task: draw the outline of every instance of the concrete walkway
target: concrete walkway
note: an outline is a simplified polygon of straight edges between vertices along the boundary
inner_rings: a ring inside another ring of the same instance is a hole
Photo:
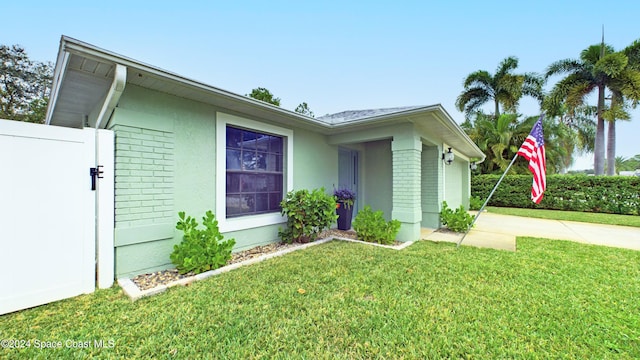
[[[478,219],[474,228],[469,232],[462,245],[493,248],[514,251],[516,247],[515,236],[525,236],[561,240],[568,240],[582,243],[622,248],[640,250],[640,228],[633,227],[606,225],[567,221],[540,219],[489,213],[485,212]],[[436,241],[457,242],[461,238],[460,234],[441,232],[436,232],[430,229],[422,229],[422,239]]]

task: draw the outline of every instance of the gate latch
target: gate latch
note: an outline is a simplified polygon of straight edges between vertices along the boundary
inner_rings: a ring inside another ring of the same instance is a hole
[[[102,170],[103,166],[101,165],[97,165],[97,167],[94,167],[90,168],[90,173],[92,185],[91,186],[91,190],[94,191],[96,190],[96,178],[101,179],[103,178],[102,174],[105,172]]]

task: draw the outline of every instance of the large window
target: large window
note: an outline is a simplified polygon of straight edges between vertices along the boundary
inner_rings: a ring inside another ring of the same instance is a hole
[[[244,129],[227,125],[226,130],[226,217],[235,217],[244,215],[280,212],[279,204],[283,197],[283,164],[284,144],[283,137]]]

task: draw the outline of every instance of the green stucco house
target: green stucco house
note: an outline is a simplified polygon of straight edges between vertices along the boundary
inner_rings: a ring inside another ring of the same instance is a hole
[[[236,251],[278,241],[278,229],[285,221],[279,212],[279,203],[288,191],[301,189],[349,187],[357,192],[356,210],[368,205],[401,222],[399,241],[418,240],[423,227],[438,228],[441,204],[445,199],[451,206],[468,205],[470,193],[470,162],[484,160],[484,155],[440,105],[352,111],[312,118],[177,75],[68,37],[62,37],[47,120],[48,125],[112,130],[115,138],[113,243],[116,278],[172,267],[168,256],[182,234],[175,229],[178,211],[184,211],[199,218],[208,210],[214,210],[224,236],[236,238]],[[450,150],[455,158],[448,165],[443,155]],[[106,163],[103,171],[111,171]]]

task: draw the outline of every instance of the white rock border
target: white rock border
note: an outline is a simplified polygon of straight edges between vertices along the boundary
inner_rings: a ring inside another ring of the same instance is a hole
[[[243,266],[254,264],[265,260],[284,255],[291,252],[304,249],[329,242],[333,240],[338,240],[363,244],[397,250],[405,249],[414,243],[414,241],[406,242],[396,246],[379,244],[340,237],[331,236],[326,238],[298,246],[288,248],[256,257],[192,276],[173,281],[165,285],[159,285],[153,288],[144,290],[140,290],[134,282],[128,278],[121,278],[117,280],[119,285],[127,296],[133,301],[135,301],[143,297],[155,295],[161,293],[174,286],[180,285],[184,286],[200,280],[234,270]]]

